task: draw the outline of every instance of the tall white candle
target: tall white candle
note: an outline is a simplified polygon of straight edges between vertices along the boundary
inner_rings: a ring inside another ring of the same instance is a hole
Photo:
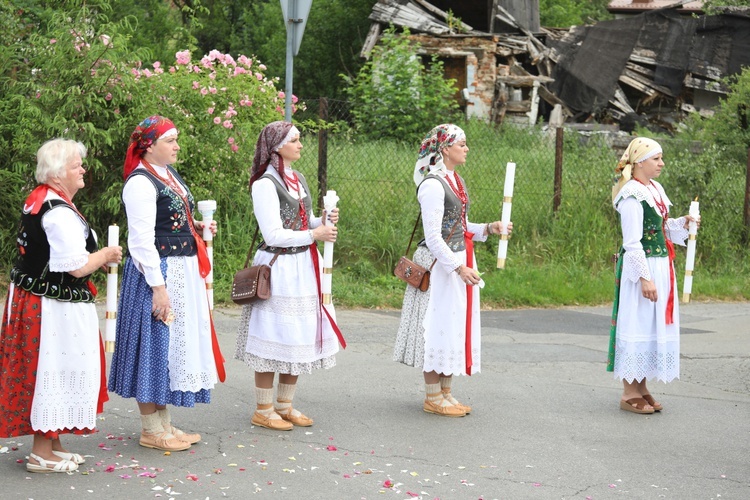
[[[109,263],[108,266],[105,323],[105,352],[114,352],[116,336],[117,303],[118,285],[118,263]],[[115,225],[108,226],[108,237],[107,246],[119,246],[119,227]]]
[[[498,249],[497,268],[504,269],[506,261],[509,236],[507,227],[511,219],[512,201],[516,164],[512,162],[507,163],[504,187],[504,194],[501,217],[502,227]]]
[[[323,296],[323,304],[331,304],[332,300],[332,276],[333,256],[334,242],[324,242],[323,265],[323,272],[321,280],[321,289]],[[335,209],[340,198],[336,195],[336,191],[328,190],[326,195],[323,198],[324,207],[326,212],[326,219],[323,221],[325,225],[333,225],[328,216],[334,208]]]
[[[687,246],[687,250],[685,270],[685,275],[683,289],[683,297],[682,302],[687,304],[690,300],[690,296],[692,292],[693,273],[694,269],[696,249],[697,225],[697,221],[690,221],[688,227],[689,236]],[[696,219],[700,218],[699,205],[697,199],[690,204],[689,215]]]
[[[214,306],[213,287],[213,236],[210,227],[217,204],[215,200],[202,200],[197,203],[198,211],[202,214],[203,227],[202,236],[206,244],[209,261],[211,265],[211,269],[205,280],[210,309],[213,310]]]

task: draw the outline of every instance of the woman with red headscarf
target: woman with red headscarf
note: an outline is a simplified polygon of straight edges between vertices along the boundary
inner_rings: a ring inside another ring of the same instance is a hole
[[[200,441],[201,435],[184,432],[172,425],[168,405],[192,407],[197,403],[209,403],[211,390],[223,373],[221,354],[216,347],[204,278],[211,269],[200,233],[203,223],[193,219],[194,199],[186,184],[174,168],[179,149],[177,128],[169,119],[154,115],[141,122],[132,134],[124,166],[125,183],[122,196],[128,223],[128,258],[125,262],[118,310],[116,345],[112,361],[109,385],[110,390],[126,398],[136,397],[142,422],[141,446],[167,451],[181,451]],[[216,224],[213,220],[210,231],[216,233]]]
[[[303,175],[290,167],[299,158],[302,148],[299,131],[291,123],[279,121],[267,125],[260,134],[256,147],[250,182],[254,212],[263,240],[254,258],[254,265],[273,263],[271,269],[271,298],[244,306],[240,322],[235,357],[244,361],[255,373],[256,410],[251,420],[254,425],[276,430],[290,430],[295,426],[311,426],[314,421],[292,407],[298,376],[319,368],[333,368],[339,341],[345,346],[335,321],[335,312],[332,305],[323,306],[320,285],[322,262],[315,241],[336,241],[337,229],[334,225],[323,225],[323,217],[315,217],[312,211],[311,192]],[[275,405],[273,399],[275,373],[280,373]],[[327,215],[334,224],[338,221],[338,208]]]

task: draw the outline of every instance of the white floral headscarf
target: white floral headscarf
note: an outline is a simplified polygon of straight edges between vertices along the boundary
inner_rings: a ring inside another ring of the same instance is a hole
[[[445,168],[442,152],[444,149],[453,145],[457,142],[466,138],[465,132],[459,127],[453,124],[441,124],[432,129],[425,137],[421,144],[417,162],[416,161],[413,177],[415,183],[418,187],[421,182],[428,173],[438,171]]]

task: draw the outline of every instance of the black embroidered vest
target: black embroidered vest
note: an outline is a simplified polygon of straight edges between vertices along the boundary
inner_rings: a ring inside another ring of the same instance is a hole
[[[267,172],[260,178],[267,178],[273,181],[279,198],[280,206],[280,215],[284,229],[301,230],[302,226],[302,219],[298,217],[300,201],[289,193],[285,185],[280,182],[277,178]],[[261,242],[259,249],[273,253],[297,253],[305,251],[309,248],[309,244],[298,247],[291,247],[285,248],[268,246],[265,242]],[[295,171],[298,177],[300,185],[304,188],[306,195],[302,200],[304,207],[309,219],[312,213],[312,204],[309,187],[304,176],[300,173]]]
[[[155,234],[155,246],[161,257],[172,256],[191,256],[197,253],[195,238],[190,228],[190,222],[188,218],[188,212],[180,195],[172,190],[163,180],[142,168],[137,168],[129,175],[128,180],[137,175],[143,175],[153,184],[157,192]],[[182,178],[171,166],[167,166],[169,171],[184,189],[187,194],[187,199],[190,206],[190,214],[194,209],[194,199]]]
[[[70,207],[64,200],[54,199],[44,202],[39,212],[35,216],[28,213],[22,213],[17,239],[17,244],[19,256],[11,272],[11,279],[15,285],[35,295],[68,302],[94,302],[95,298],[87,284],[89,280],[89,276],[77,278],[66,272],[49,272],[50,247],[47,237],[42,225],[43,216],[48,212],[59,207]],[[91,253],[97,250],[97,243],[87,222],[81,218],[86,227],[86,251]]]

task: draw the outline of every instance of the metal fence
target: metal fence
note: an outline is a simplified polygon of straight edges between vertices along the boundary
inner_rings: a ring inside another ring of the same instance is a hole
[[[611,188],[614,168],[621,153],[632,138],[594,131],[580,131],[508,125],[494,127],[478,121],[460,123],[466,132],[469,149],[467,163],[458,170],[466,181],[472,202],[469,218],[477,223],[500,219],[506,163],[516,162],[513,208],[514,234],[519,236],[528,230],[542,235],[561,217],[574,217],[583,205],[593,206],[615,225],[617,216],[611,208]],[[356,214],[356,221],[343,216],[341,225],[348,229],[364,230],[379,226],[378,239],[393,238],[399,246],[409,238],[404,229],[416,217],[418,206],[412,174],[422,137],[404,137],[402,141],[387,140],[375,141],[359,140],[353,127],[348,102],[328,99],[305,100],[307,109],[295,115],[295,120],[319,123],[303,132],[303,143],[306,149],[297,165],[305,175],[320,205],[327,188],[338,192],[342,214]],[[722,169],[695,163],[704,146],[690,142],[659,139],[665,149],[668,167],[660,180],[667,186],[677,215],[686,214],[690,199],[700,194],[706,197],[706,216],[714,209],[721,220],[731,219],[733,226],[747,236],[750,225],[750,169],[741,164]],[[386,231],[383,226],[397,226],[398,230]],[[328,128],[320,128],[320,122],[326,123]]]
[[[513,204],[514,220],[523,223],[547,218],[561,205],[564,180],[563,161],[566,149],[578,158],[583,154],[588,162],[603,167],[586,175],[589,181],[592,176],[603,185],[608,185],[611,169],[616,161],[616,152],[602,140],[601,147],[583,147],[578,144],[566,144],[562,130],[544,131],[538,128],[492,127],[480,122],[461,123],[466,132],[469,151],[467,164],[458,170],[466,181],[472,198],[471,220],[487,221],[499,218],[507,162],[517,163]],[[400,218],[404,214],[416,213],[418,208],[412,174],[422,136],[406,138],[401,141],[359,141],[350,125],[349,104],[343,100],[306,100],[307,110],[295,114],[295,119],[323,121],[332,128],[305,134],[303,141],[306,150],[298,164],[307,177],[312,189],[318,190],[318,200],[326,189],[337,190],[343,205],[359,214]],[[570,134],[568,140],[577,141],[577,134]]]

